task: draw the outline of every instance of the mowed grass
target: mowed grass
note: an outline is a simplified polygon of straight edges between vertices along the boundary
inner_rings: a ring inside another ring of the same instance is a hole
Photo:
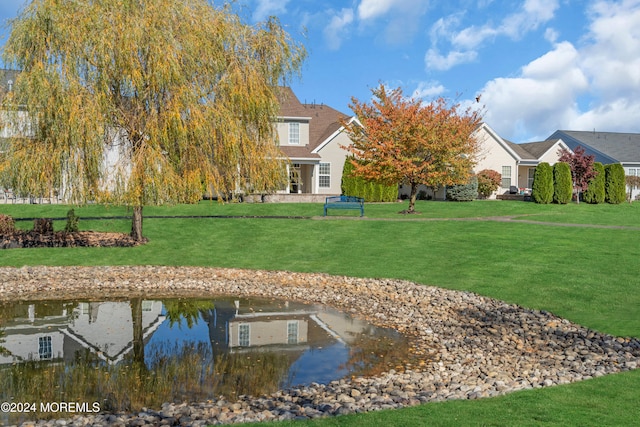
[[[471,291],[528,307],[547,310],[593,329],[621,336],[640,336],[640,204],[612,206],[580,204],[540,206],[532,203],[497,201],[465,203],[422,202],[417,205],[420,216],[397,215],[407,204],[366,204],[364,220],[358,219],[356,211],[332,211],[328,220],[316,218],[322,215],[322,204],[219,204],[206,202],[196,205],[145,208],[144,234],[150,239],[148,245],[132,248],[14,249],[0,252],[0,266],[43,265],[189,265],[317,272],[367,277],[408,279],[427,285]],[[640,375],[635,371],[565,386],[520,392],[495,399],[427,404],[416,408],[318,421],[318,425],[553,425],[630,425],[640,419]],[[125,208],[89,206],[75,209],[83,229],[128,232],[130,221],[114,217],[130,215]],[[0,212],[19,217],[65,217],[68,206],[0,205]],[[486,219],[507,216],[515,219],[507,222]],[[112,219],[86,220],[81,219],[108,215]],[[156,218],[152,216],[192,216],[188,218]],[[17,223],[22,227],[31,227],[31,221]],[[563,223],[590,225],[589,227],[567,226]],[[57,221],[56,229],[64,228],[64,221]],[[518,220],[546,222],[531,223]]]

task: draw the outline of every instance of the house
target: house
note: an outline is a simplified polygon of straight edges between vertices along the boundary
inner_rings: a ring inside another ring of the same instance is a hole
[[[552,165],[558,161],[560,148],[568,149],[567,145],[560,139],[554,139],[545,141],[516,144],[499,136],[487,123],[482,123],[476,130],[472,136],[478,140],[479,146],[474,174],[486,169],[495,171],[501,174],[502,180],[499,189],[489,198],[495,198],[499,195],[529,191],[532,187],[534,171],[536,166],[542,162],[546,162]],[[446,197],[446,188],[440,188],[435,192],[422,185],[420,189],[427,196],[443,201]],[[400,186],[400,196],[408,194],[408,186]]]
[[[290,88],[284,87],[279,91],[280,113],[275,124],[278,143],[282,152],[288,161],[287,168],[289,183],[276,194],[269,196],[270,201],[291,201],[295,200],[324,201],[324,196],[341,194],[341,182],[343,166],[348,153],[343,147],[352,143],[344,130],[341,120],[357,120],[324,104],[302,104]],[[118,168],[128,168],[128,164],[121,159],[126,158],[121,151],[126,144],[122,142],[124,137],[117,130],[108,138],[111,142],[105,151],[103,164],[105,180],[100,184],[107,189],[115,185],[112,178]],[[0,90],[6,92],[10,90],[18,71],[0,70]],[[9,138],[20,133],[5,126],[0,135],[0,153],[6,150]],[[290,197],[294,194],[299,196]]]
[[[14,109],[12,106],[3,105],[2,110],[0,113],[0,120],[1,124],[0,129],[0,155],[8,150],[9,142],[9,138],[16,136],[20,132],[14,127],[6,125],[9,108]],[[4,99],[13,89],[19,71],[3,69],[0,72],[0,99]]]
[[[502,182],[496,193],[503,194],[532,188],[535,167],[539,164],[544,162],[554,165],[559,159],[559,150],[571,148],[560,138],[550,138],[544,141],[516,144],[499,136],[488,124],[483,123],[476,131],[474,136],[480,141],[480,147],[475,172],[487,169],[499,172],[502,177]]]
[[[557,130],[548,139],[562,138],[572,150],[581,145],[585,150],[585,154],[594,156],[594,160],[603,164],[621,163],[625,171],[625,175],[632,176],[640,176],[640,133],[634,133],[599,132],[591,131],[579,131]],[[640,194],[640,189],[632,189],[632,199],[636,199]]]
[[[279,96],[280,102],[280,114],[276,124],[279,146],[290,162],[288,167],[289,183],[278,195],[269,198],[273,200],[291,200],[290,197],[281,198],[287,194],[310,195],[322,195],[308,200],[320,200],[327,195],[340,195],[343,166],[348,153],[343,147],[352,144],[341,123],[341,121],[357,120],[324,104],[302,104],[290,88],[282,88]]]
[[[131,308],[129,302],[115,301],[106,302],[54,303],[32,302],[18,305],[16,309],[17,316],[6,321],[3,328],[4,334],[2,345],[8,352],[0,354],[0,367],[26,360],[45,361],[73,361],[78,351],[89,351],[107,363],[115,364],[123,360],[133,349],[133,324]],[[161,301],[146,301],[142,301],[142,319],[141,326],[145,342],[151,337],[166,318],[162,311],[163,306]]]

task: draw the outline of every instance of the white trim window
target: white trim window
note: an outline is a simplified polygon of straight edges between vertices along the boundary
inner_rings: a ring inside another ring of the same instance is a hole
[[[250,324],[239,324],[238,333],[238,345],[241,347],[249,347],[250,345]]]
[[[287,324],[287,343],[290,344],[297,344],[299,340],[298,335],[298,323],[297,319],[292,321],[288,321]]]
[[[502,166],[502,174],[501,188],[510,188],[511,184],[511,166]]]
[[[300,143],[300,124],[298,123],[289,123],[289,128],[288,143],[292,145],[299,145]]]
[[[52,336],[43,336],[39,338],[39,356],[40,360],[48,360],[52,359]]]
[[[319,188],[331,188],[331,163],[319,163],[318,168],[318,182]]]

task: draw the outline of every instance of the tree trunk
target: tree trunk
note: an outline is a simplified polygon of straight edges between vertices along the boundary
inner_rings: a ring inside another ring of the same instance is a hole
[[[132,223],[131,236],[134,240],[139,241],[144,241],[144,238],[142,234],[142,228],[143,218],[142,214],[143,206],[135,206],[133,209]]]
[[[409,206],[407,213],[411,214],[415,213],[415,205],[417,197],[418,189],[418,184],[416,183],[411,183],[411,188]]]
[[[133,341],[133,351],[132,366],[140,377],[141,381],[148,371],[145,363],[144,340],[144,334],[142,322],[142,298],[138,297],[130,300],[131,313],[132,317]]]

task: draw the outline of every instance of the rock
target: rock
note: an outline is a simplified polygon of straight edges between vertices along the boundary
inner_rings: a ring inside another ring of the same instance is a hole
[[[95,296],[122,297],[143,293],[149,297],[183,295],[200,296],[227,294],[300,300],[312,303],[325,303],[367,319],[378,326],[392,327],[406,334],[410,342],[406,366],[399,366],[371,378],[347,378],[324,385],[316,384],[284,390],[262,397],[241,396],[238,400],[229,401],[222,398],[209,402],[176,405],[166,402],[158,412],[148,409],[129,414],[85,414],[81,418],[41,421],[36,425],[50,427],[69,425],[97,426],[172,425],[197,426],[275,420],[305,419],[394,408],[447,399],[477,399],[529,388],[553,386],[636,368],[640,361],[640,343],[637,339],[614,337],[594,332],[546,312],[526,309],[466,292],[458,292],[415,284],[407,281],[352,278],[319,274],[188,267],[50,267],[0,268],[0,300],[61,299],[85,298],[88,287]],[[31,426],[34,422],[24,422],[23,427]]]

